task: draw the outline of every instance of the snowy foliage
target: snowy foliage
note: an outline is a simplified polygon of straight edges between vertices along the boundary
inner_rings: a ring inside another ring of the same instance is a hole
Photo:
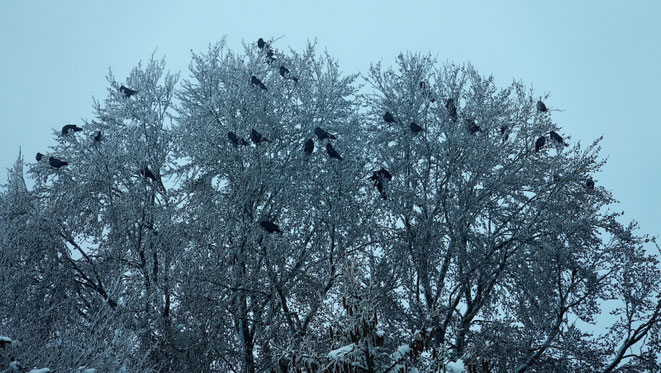
[[[656,246],[653,238],[636,234],[636,224],[623,225],[613,209],[614,197],[595,177],[605,162],[599,158],[599,141],[582,148],[553,119],[552,101],[541,111],[533,92],[517,81],[502,89],[467,65],[439,64],[428,56],[400,55],[394,68],[372,67],[365,79],[341,73],[337,62],[311,45],[302,52],[278,50],[274,45],[246,45],[242,54],[227,50],[223,41],[192,57],[189,80],[167,73],[162,59],[138,65],[124,81],[108,74],[108,97],[94,104],[94,118],[81,123],[82,132],[54,133],[55,142],[42,159],[26,166],[20,154],[0,197],[0,368],[47,366],[53,371],[220,372],[486,372],[621,371],[654,372],[659,370],[661,308],[658,259],[648,252]],[[612,324],[600,334],[589,333],[607,303],[613,306]],[[54,167],[49,156],[69,163]]]

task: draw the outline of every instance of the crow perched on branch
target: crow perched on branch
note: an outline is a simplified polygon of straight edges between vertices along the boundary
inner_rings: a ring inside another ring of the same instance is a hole
[[[96,142],[100,142],[102,139],[102,133],[101,131],[97,131],[97,132],[93,139],[95,143]]]
[[[310,138],[306,140],[304,144],[304,148],[303,149],[306,154],[312,154],[314,150],[314,141]]]
[[[64,126],[63,126],[61,131],[62,135],[68,135],[71,131],[76,132],[84,131],[83,130],[83,128],[76,126],[78,125],[72,124],[68,124]]]
[[[586,188],[593,190],[595,186],[595,183],[593,179],[592,178],[588,178],[585,183]]]
[[[410,130],[414,133],[416,134],[422,131],[424,131],[424,129],[415,122],[411,122],[410,125]]]
[[[333,140],[337,139],[336,136],[333,135],[329,133],[323,129],[319,127],[316,127],[314,131],[319,140],[329,139],[333,139]]]
[[[538,138],[535,143],[535,151],[537,152],[544,146],[546,142],[546,138],[543,136],[542,136]]]
[[[284,78],[286,78],[290,73],[290,71],[283,65],[282,64],[279,68],[279,74]]]
[[[36,153],[36,157],[35,157],[37,162],[40,162],[43,157],[43,154],[39,152]]]
[[[65,161],[63,161],[54,157],[49,157],[49,165],[54,168],[57,169],[61,168],[59,167],[67,166],[69,163]]]
[[[240,145],[246,146],[250,144],[243,138],[239,138],[234,132],[231,131],[226,134],[228,138],[236,148],[239,144]]]
[[[251,131],[250,137],[252,141],[255,145],[257,145],[262,142],[271,142],[271,141],[262,136],[260,133],[253,128]]]
[[[384,121],[388,123],[392,123],[396,122],[396,121],[393,116],[388,110],[383,116]]]
[[[547,112],[548,110],[548,109],[544,103],[540,100],[539,100],[536,105],[538,111],[541,112]]]
[[[392,180],[392,176],[391,173],[382,167],[380,170],[373,172],[372,176],[369,177],[368,180],[372,180],[374,183],[374,185],[384,200],[387,200],[387,196],[384,190],[384,184],[387,182]]]
[[[557,133],[554,131],[550,131],[550,139],[560,144],[562,144],[566,146],[569,145],[564,143],[564,139]]]
[[[448,98],[445,105],[446,109],[452,120],[452,121],[456,122],[458,118],[457,110],[455,102],[453,98]]]
[[[133,95],[137,94],[139,91],[128,88],[122,85],[121,85],[119,89],[119,91],[125,95],[126,97],[130,97]]]
[[[143,168],[139,170],[139,174],[144,177],[148,178],[154,181],[158,181],[158,179],[156,175],[146,166],[143,167]]]
[[[340,155],[329,142],[326,146],[326,148],[327,152],[330,157],[330,158],[334,158],[339,160],[343,160],[343,159]]]
[[[262,81],[255,76],[253,75],[251,78],[251,82],[254,86],[258,87],[263,90],[268,90],[267,88]]]
[[[263,49],[264,47],[268,45],[264,40],[264,39],[260,37],[257,42],[257,45],[259,49]]]
[[[283,232],[279,227],[278,225],[273,222],[268,220],[263,220],[265,221],[260,222],[260,226],[269,233],[278,233],[282,234]]]

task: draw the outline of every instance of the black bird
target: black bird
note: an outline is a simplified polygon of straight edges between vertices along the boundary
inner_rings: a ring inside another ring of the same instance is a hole
[[[236,147],[239,145],[239,137],[233,132],[231,131],[227,133],[227,136],[230,141],[231,141],[235,148]]]
[[[382,167],[380,170],[373,172],[372,176],[371,176],[367,179],[375,181],[383,179],[387,179],[388,181],[392,181],[392,176],[390,172],[384,168]]]
[[[282,234],[283,233],[280,229],[278,225],[273,222],[267,220],[263,220],[265,221],[260,222],[260,226],[269,233],[278,233]]]
[[[266,86],[255,76],[253,75],[251,78],[251,82],[253,85],[258,87],[262,89],[263,90],[268,90]]]
[[[538,138],[535,143],[535,151],[537,152],[544,146],[546,142],[546,138],[543,136],[542,136]]]
[[[273,50],[269,47],[267,51],[267,55],[266,59],[268,64],[269,64],[275,61],[277,59],[274,57],[274,53]]]
[[[554,131],[550,131],[550,136],[551,140],[555,141],[560,144],[566,145],[568,144],[564,144],[564,140],[559,134]]]
[[[312,154],[314,149],[314,141],[310,138],[306,140],[304,144],[304,148],[303,149],[306,154]]]
[[[471,119],[466,119],[466,127],[472,135],[478,132],[481,132],[481,127],[480,127]]]
[[[36,157],[35,157],[37,162],[40,162],[43,157],[43,154],[39,152],[37,152]]]
[[[388,110],[383,116],[384,121],[388,123],[392,123],[396,122],[396,121],[393,116]]]
[[[279,72],[281,76],[286,78],[290,73],[290,71],[283,65],[282,64],[279,68]]]
[[[547,112],[548,110],[545,104],[540,100],[539,100],[536,105],[538,111],[543,112]]]
[[[418,133],[422,131],[424,131],[424,129],[415,122],[411,122],[410,125],[410,129],[412,132],[417,134]]]
[[[139,174],[144,177],[148,178],[154,181],[158,181],[158,179],[154,173],[146,166],[144,166],[140,171],[139,169]]]
[[[343,159],[340,155],[329,142],[326,146],[326,148],[328,155],[332,158],[338,159],[339,160],[343,160]]]
[[[49,165],[54,168],[57,169],[61,168],[59,167],[67,166],[69,163],[53,157],[49,157]]]
[[[316,127],[314,131],[319,140],[329,139],[333,139],[333,140],[337,139],[336,136],[333,135],[329,133],[323,129],[319,127]]]
[[[125,95],[126,97],[130,97],[133,95],[137,94],[139,91],[128,88],[122,85],[121,85],[119,89],[119,91]]]
[[[251,131],[250,137],[253,143],[256,145],[262,142],[271,142],[271,141],[262,136],[262,135],[253,128]]]
[[[588,178],[585,184],[588,189],[594,189],[595,185],[594,180],[592,178]]]
[[[457,109],[456,110],[456,105],[453,98],[447,98],[445,106],[452,120],[456,122],[458,118]]]
[[[259,38],[257,42],[257,44],[259,49],[263,49],[267,44],[264,40],[263,38]]]
[[[380,179],[374,182],[375,186],[380,194],[384,200],[387,200],[387,195],[384,190],[383,180]]]
[[[93,139],[96,142],[100,142],[102,139],[102,133],[101,131],[97,131],[97,132]]]
[[[68,124],[64,126],[63,126],[61,131],[62,135],[68,135],[71,131],[76,132],[84,131],[83,130],[83,128],[76,126],[78,125],[72,124]]]

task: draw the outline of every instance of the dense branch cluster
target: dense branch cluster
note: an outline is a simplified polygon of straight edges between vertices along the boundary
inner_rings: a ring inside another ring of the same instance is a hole
[[[440,65],[425,55],[399,55],[395,69],[373,65],[366,77],[342,74],[337,63],[327,54],[318,55],[313,44],[301,53],[280,51],[262,39],[238,55],[217,42],[205,54],[193,54],[188,81],[167,73],[162,59],[138,65],[122,85],[110,73],[107,99],[95,103],[95,119],[66,126],[54,133],[56,144],[27,165],[30,181],[25,182],[23,157],[19,157],[0,196],[0,371],[45,366],[54,371],[206,372],[431,372],[454,371],[478,372],[659,371],[660,341],[659,267],[650,237],[637,235],[635,223],[624,226],[609,208],[616,200],[591,177],[603,166],[597,141],[583,149],[552,120],[553,108],[518,81],[501,90],[469,65]],[[595,329],[607,306],[613,311],[608,326]]]

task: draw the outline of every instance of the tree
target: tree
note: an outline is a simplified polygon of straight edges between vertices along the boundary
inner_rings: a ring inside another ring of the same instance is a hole
[[[57,143],[42,160],[28,166],[35,187],[27,187],[20,156],[0,197],[0,290],[0,331],[17,341],[4,354],[27,364],[70,370],[84,367],[149,372],[366,372],[439,371],[463,364],[468,372],[658,371],[660,306],[657,257],[649,252],[655,239],[637,234],[635,222],[625,226],[610,208],[616,200],[602,185],[586,184],[603,167],[597,140],[585,149],[578,144],[565,148],[570,139],[552,119],[553,110],[539,111],[532,91],[518,81],[501,90],[469,65],[439,65],[427,55],[399,55],[396,69],[373,66],[361,87],[357,75],[342,75],[337,62],[310,44],[302,53],[245,45],[243,54],[233,53],[222,41],[191,57],[191,77],[176,88],[178,76],[166,73],[163,59],[140,64],[122,84],[109,74],[108,98],[95,104],[95,119],[84,122],[82,133],[55,134]],[[615,305],[615,321],[603,334],[590,334],[590,328],[607,304]],[[57,168],[48,165],[50,155],[69,163]],[[537,141],[562,132],[565,141]],[[326,153],[328,143],[341,157]],[[270,141],[255,141],[255,132]],[[318,136],[320,128],[334,136]]]

